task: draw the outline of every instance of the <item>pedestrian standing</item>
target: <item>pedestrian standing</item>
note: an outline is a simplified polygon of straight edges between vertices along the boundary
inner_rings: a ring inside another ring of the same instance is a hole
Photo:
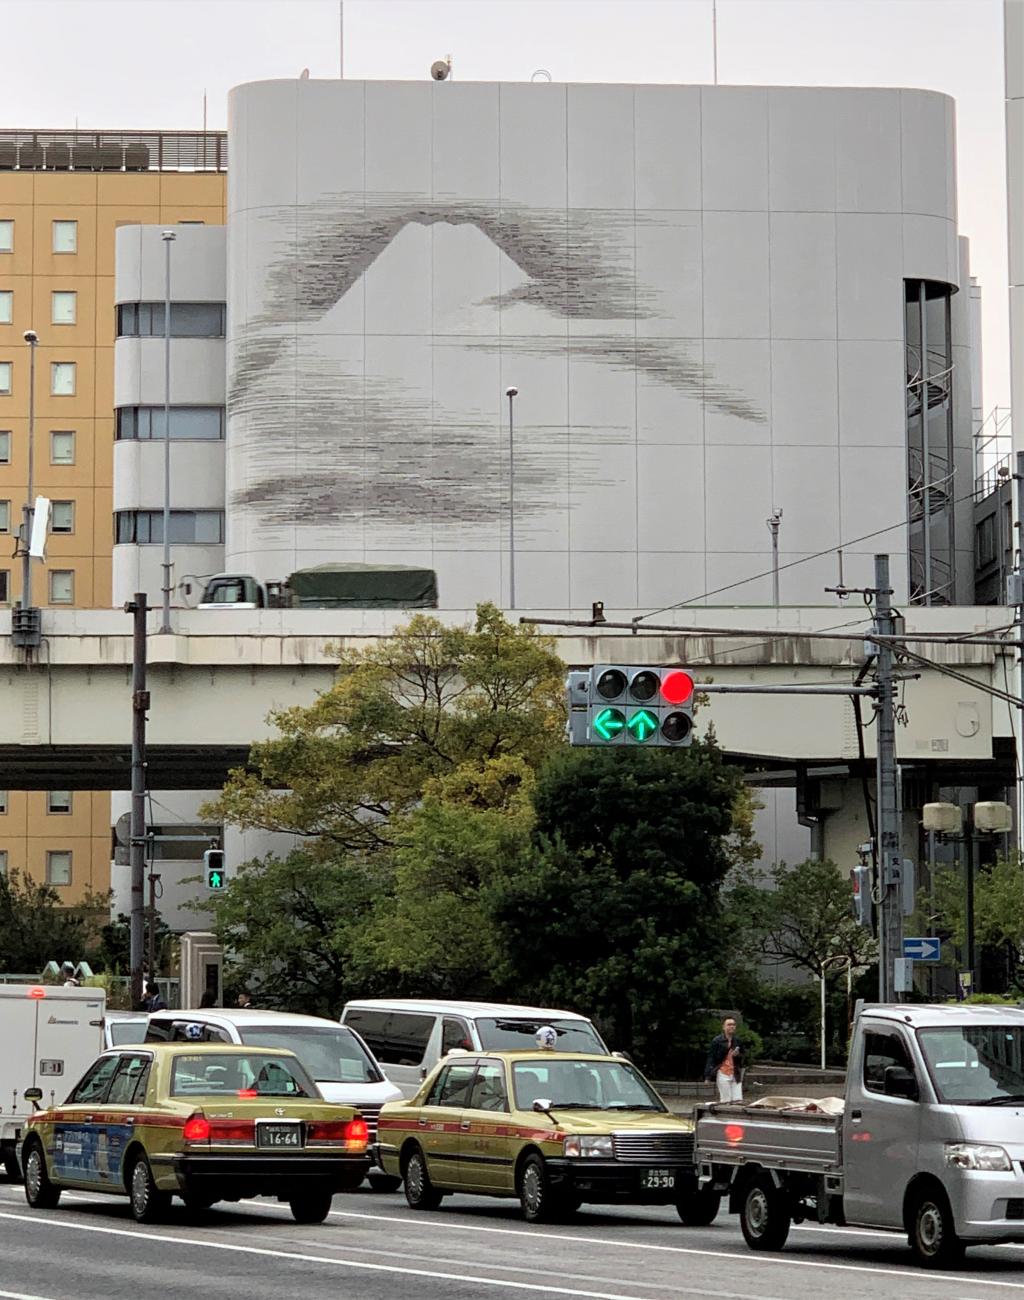
[[[146,988],[146,994],[143,1000],[143,1009],[151,1013],[161,1010],[167,1009],[167,1005],[160,992],[158,985],[154,982],[149,982]]]
[[[238,993],[237,1000],[237,1006],[241,1009],[252,1009],[253,1007],[251,996],[247,990],[243,990]]]
[[[728,1016],[722,1023],[722,1032],[712,1040],[705,1069],[705,1080],[717,1083],[719,1102],[737,1102],[742,1100],[743,1047],[736,1035],[736,1019]]]

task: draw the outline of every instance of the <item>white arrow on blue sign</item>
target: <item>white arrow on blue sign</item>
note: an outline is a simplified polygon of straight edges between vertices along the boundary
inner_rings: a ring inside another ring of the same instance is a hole
[[[941,940],[937,937],[903,937],[903,956],[911,960],[937,962],[941,960]]]

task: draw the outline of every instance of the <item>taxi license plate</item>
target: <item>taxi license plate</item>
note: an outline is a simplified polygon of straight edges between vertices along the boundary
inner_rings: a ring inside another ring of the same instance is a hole
[[[301,1148],[303,1144],[301,1127],[299,1123],[288,1123],[284,1124],[257,1124],[257,1146],[267,1148]]]
[[[673,1171],[666,1169],[647,1169],[641,1177],[641,1189],[646,1190],[654,1190],[673,1189],[675,1185],[675,1175]]]

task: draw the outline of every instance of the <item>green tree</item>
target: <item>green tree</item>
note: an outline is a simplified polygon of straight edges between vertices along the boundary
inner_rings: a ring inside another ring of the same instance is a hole
[[[683,1055],[693,1051],[693,1026],[703,1024],[699,1008],[713,1005],[726,938],[721,925],[719,890],[736,857],[731,841],[743,780],[712,743],[699,741],[684,751],[570,750],[553,758],[539,775],[534,799],[536,815],[529,856],[496,877],[487,897],[502,949],[501,978],[524,999],[583,1009],[595,1015],[616,1047],[633,1051],[651,1070],[678,1068]]]
[[[79,907],[67,908],[56,890],[34,880],[26,874],[12,870],[0,876],[0,971],[23,974],[37,974],[50,960],[75,962],[90,957],[95,938],[97,900],[91,899]]]
[[[1024,862],[1014,853],[1008,857],[1000,857],[990,866],[980,867],[975,873],[974,907],[975,913],[975,939],[978,950],[988,949],[1001,958],[1006,986],[1024,990]],[[966,949],[966,898],[964,872],[959,863],[935,872],[931,894],[921,893],[918,909],[930,915],[936,932],[944,935],[955,944],[962,955]]]

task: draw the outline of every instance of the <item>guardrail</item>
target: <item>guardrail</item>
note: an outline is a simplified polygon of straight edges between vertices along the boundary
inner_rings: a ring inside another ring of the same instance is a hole
[[[0,171],[175,172],[223,172],[227,170],[227,136],[226,132],[69,131],[47,130],[0,130]]]

